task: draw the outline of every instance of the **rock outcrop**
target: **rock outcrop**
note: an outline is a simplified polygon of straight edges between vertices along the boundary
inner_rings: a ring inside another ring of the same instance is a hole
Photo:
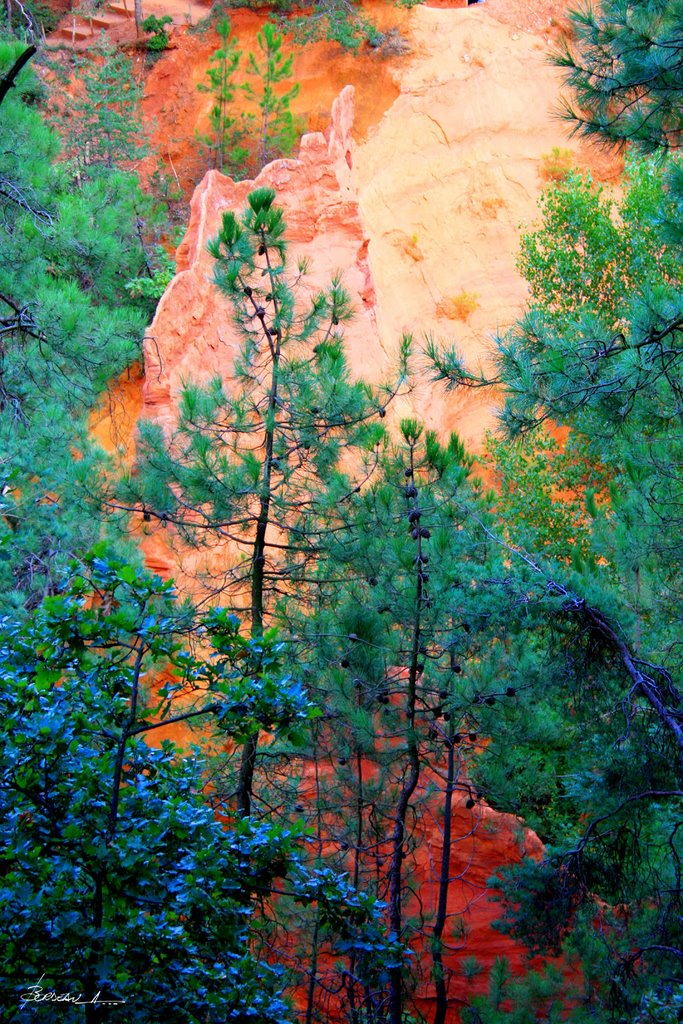
[[[144,341],[145,378],[143,388],[142,418],[152,418],[170,430],[176,418],[178,397],[185,381],[205,382],[218,375],[228,389],[240,336],[231,321],[230,304],[213,283],[213,260],[205,246],[218,233],[224,211],[243,209],[248,193],[261,185],[276,189],[278,204],[284,208],[291,267],[295,270],[301,257],[311,266],[303,285],[314,292],[327,285],[338,270],[355,306],[355,316],[344,332],[350,365],[361,375],[377,380],[390,369],[391,357],[385,352],[377,324],[376,296],[367,257],[369,240],[362,225],[352,176],[354,145],[351,134],[354,108],[354,90],[346,86],[334,103],[327,131],[310,133],[302,137],[298,159],[279,160],[269,164],[255,180],[235,182],[215,171],[209,172],[194,192],[188,230],[177,252],[177,273],[160,302]],[[148,563],[154,571],[173,576],[182,588],[191,577],[190,589],[196,594],[196,579],[205,566],[207,554],[178,548],[172,530],[143,537],[142,544]],[[226,549],[221,556],[214,547],[210,558],[231,557]]]
[[[357,316],[345,332],[350,362],[359,374],[376,373],[388,364],[377,328],[376,297],[367,257],[368,237],[361,222],[356,191],[352,184],[353,144],[351,133],[353,121],[353,89],[347,86],[333,105],[331,123],[326,133],[316,132],[303,136],[297,159],[278,160],[268,165],[254,181],[235,182],[215,171],[209,172],[193,194],[189,227],[177,253],[177,273],[159,305],[145,340],[145,376],[143,415],[168,423],[173,422],[177,397],[184,380],[204,381],[217,375],[229,382],[239,336],[230,321],[228,303],[212,282],[213,261],[206,249],[207,242],[219,232],[223,211],[243,209],[248,194],[254,187],[267,186],[276,189],[278,204],[284,208],[292,267],[296,268],[298,257],[305,257],[311,266],[307,284],[314,291],[328,283],[335,272],[342,271],[344,285],[353,297]]]

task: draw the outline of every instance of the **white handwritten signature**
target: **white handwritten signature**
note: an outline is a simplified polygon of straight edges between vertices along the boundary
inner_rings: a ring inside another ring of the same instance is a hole
[[[125,1004],[125,1000],[101,999],[101,991],[97,992],[91,999],[86,1000],[82,993],[58,992],[43,988],[42,983],[45,976],[44,973],[37,983],[29,986],[19,997],[21,1010],[31,1003],[65,1003],[73,1005],[107,1005],[112,1006]]]

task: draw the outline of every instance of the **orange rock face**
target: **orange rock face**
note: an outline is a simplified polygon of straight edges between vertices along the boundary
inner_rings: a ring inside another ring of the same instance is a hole
[[[556,147],[567,150],[575,167],[594,159],[590,152],[564,137],[563,126],[554,114],[560,99],[560,75],[548,62],[553,5],[492,2],[463,9],[414,8],[410,25],[411,54],[400,67],[400,94],[366,142],[357,151],[355,176],[363,221],[370,238],[369,258],[378,297],[381,332],[388,346],[405,330],[412,331],[418,344],[428,334],[457,347],[472,365],[490,365],[493,335],[510,325],[525,303],[528,289],[515,267],[520,228],[536,220],[538,198],[544,183],[542,158]],[[413,398],[416,412],[439,430],[456,430],[472,451],[480,447],[484,431],[495,425],[495,398],[488,390],[445,395],[438,387],[418,388]],[[524,25],[532,12],[546,30],[534,35],[498,18],[516,15]]]
[[[495,901],[496,892],[490,885],[491,876],[501,867],[518,863],[524,857],[541,858],[543,847],[538,837],[514,816],[501,814],[482,803],[471,810],[467,808],[465,798],[460,795],[454,799],[446,927],[444,931],[444,964],[448,985],[448,1005],[447,1024],[458,1024],[461,1010],[473,996],[488,992],[489,973],[497,957],[506,957],[514,975],[524,973],[530,967],[524,948],[492,926],[501,914],[501,905]],[[432,921],[437,907],[439,876],[443,846],[442,821],[436,800],[432,797],[430,807],[423,813],[417,829],[419,840],[415,853],[415,869],[409,879],[419,898],[407,909],[415,914],[419,908]],[[428,940],[430,928],[419,952],[424,978],[412,998],[415,1007],[429,1020],[433,1015],[435,1000],[433,983],[430,979],[431,960]],[[469,978],[463,968],[464,961],[475,958],[479,972]]]
[[[177,253],[177,274],[161,301],[145,342],[144,414],[161,420],[174,418],[174,404],[182,382],[191,378],[205,381],[216,374],[229,381],[238,338],[229,318],[229,305],[212,283],[213,261],[206,250],[207,242],[218,233],[224,210],[241,210],[251,189],[261,186],[273,187],[285,212],[291,264],[295,269],[300,256],[310,259],[311,273],[306,282],[312,291],[319,289],[339,270],[356,303],[356,318],[346,334],[351,363],[362,373],[365,359],[374,365],[386,363],[379,341],[375,293],[367,259],[368,239],[360,219],[356,193],[351,183],[352,158],[353,88],[345,88],[333,106],[331,124],[325,136],[320,132],[304,135],[297,160],[279,160],[267,166],[255,181],[235,182],[215,171],[209,172],[193,194],[189,229]]]

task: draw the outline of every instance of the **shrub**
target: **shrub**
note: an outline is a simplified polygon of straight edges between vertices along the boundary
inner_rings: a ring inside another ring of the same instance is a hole
[[[479,293],[467,291],[461,291],[455,295],[441,300],[437,306],[437,313],[450,319],[465,322],[469,319],[470,315],[479,308]]]
[[[168,15],[158,18],[154,15],[151,15],[142,22],[142,29],[146,32],[151,33],[150,37],[144,42],[148,51],[157,52],[165,50],[169,45],[169,37],[166,31],[166,26],[172,23],[172,17]]]
[[[572,151],[566,148],[558,147],[553,147],[550,153],[544,154],[541,158],[540,172],[541,178],[545,181],[561,181],[565,179],[573,168],[574,158]]]

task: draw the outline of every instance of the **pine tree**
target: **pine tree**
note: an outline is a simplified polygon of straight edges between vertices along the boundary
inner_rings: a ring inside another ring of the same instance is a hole
[[[230,20],[223,17],[216,26],[222,45],[212,54],[210,61],[213,66],[206,71],[209,84],[199,83],[199,91],[210,93],[214,101],[209,114],[210,123],[212,131],[210,135],[198,136],[199,141],[207,148],[209,167],[235,174],[243,171],[249,152],[244,144],[249,132],[249,118],[242,112],[237,112],[234,107],[238,87],[232,80],[241,60],[241,52],[231,34]]]
[[[97,46],[92,49],[92,56],[86,59],[78,58],[76,62],[77,77],[82,89],[67,105],[58,122],[64,133],[66,153],[73,161],[79,176],[90,177],[102,167],[110,171],[145,155],[147,146],[139,115],[142,87],[135,79],[131,60],[114,47],[103,32]]]
[[[575,102],[566,104],[564,114],[575,130],[599,140],[618,143],[633,142],[647,151],[680,147],[683,114],[680,102],[681,76],[681,31],[683,16],[679,3],[668,0],[641,0],[637,3],[629,3],[624,0],[608,0],[598,6],[571,12],[571,40],[554,59],[566,72],[566,80],[574,94]]]
[[[182,392],[177,429],[166,439],[157,424],[143,424],[139,446],[141,476],[129,479],[126,507],[142,510],[146,519],[174,525],[182,538],[192,543],[231,544],[235,553],[226,571],[203,582],[247,616],[253,636],[259,636],[273,619],[278,599],[290,595],[295,601],[307,601],[312,568],[326,542],[325,509],[345,499],[357,486],[347,473],[355,471],[360,479],[371,475],[383,429],[378,421],[405,375],[406,347],[397,384],[378,389],[351,379],[343,350],[342,324],[352,316],[349,298],[339,280],[308,300],[300,300],[289,277],[284,219],[271,189],[259,188],[248,196],[248,206],[239,219],[233,212],[224,214],[221,232],[209,245],[216,264],[216,282],[232,307],[231,319],[242,340],[234,368],[234,383],[229,393],[219,379],[204,388],[191,384]],[[236,791],[239,812],[251,813],[257,756],[257,736],[245,744]]]
[[[284,91],[278,87],[292,76],[293,54],[285,55],[282,49],[283,37],[272,24],[266,23],[256,37],[262,57],[250,53],[248,59],[248,71],[258,81],[255,86],[248,84],[244,87],[246,94],[259,108],[259,139],[257,151],[257,165],[259,169],[275,157],[288,156],[292,151],[299,135],[294,117],[290,108],[291,102],[299,94],[300,86],[296,83]]]
[[[323,832],[319,840],[329,863],[386,903],[390,934],[416,953],[409,961],[398,955],[388,967],[382,988],[362,987],[356,980],[356,961],[349,957],[345,999],[351,1021],[372,1020],[382,1006],[387,1020],[398,1021],[410,1010],[410,993],[419,980],[424,993],[430,974],[420,977],[424,946],[431,949],[438,1022],[449,1012],[449,976],[455,967],[448,937],[455,924],[449,901],[451,853],[456,843],[475,843],[480,818],[478,800],[468,775],[479,735],[496,737],[496,708],[502,702],[514,700],[517,665],[523,675],[525,665],[517,644],[501,637],[519,619],[521,604],[491,583],[503,577],[500,551],[492,549],[484,529],[487,499],[472,472],[472,462],[455,436],[444,445],[412,419],[402,421],[400,445],[386,445],[373,480],[333,510],[335,527],[317,570],[320,580],[315,608],[287,605],[291,631],[299,638],[301,666],[324,715],[316,734],[315,771],[324,781],[304,803],[307,823]],[[425,824],[435,819],[443,824],[443,855],[435,870],[435,903],[411,896],[412,868]],[[466,835],[452,826],[454,800],[462,801],[472,817]],[[299,753],[302,776],[311,778],[306,753]],[[322,970],[315,983],[324,992],[331,983]]]
[[[87,435],[86,415],[110,381],[136,357],[150,304],[131,301],[124,285],[142,273],[145,262],[138,235],[138,216],[146,207],[135,179],[115,171],[75,188],[67,167],[59,159],[59,141],[44,120],[45,90],[26,68],[3,101],[0,131],[0,195],[3,260],[0,269],[1,342],[0,349],[0,505],[0,574],[3,608],[34,605],[41,595],[58,587],[59,573],[71,556],[90,548],[103,530],[99,484],[105,464]],[[21,46],[4,43],[0,55],[3,67],[12,67]],[[112,546],[122,543],[110,533]]]

